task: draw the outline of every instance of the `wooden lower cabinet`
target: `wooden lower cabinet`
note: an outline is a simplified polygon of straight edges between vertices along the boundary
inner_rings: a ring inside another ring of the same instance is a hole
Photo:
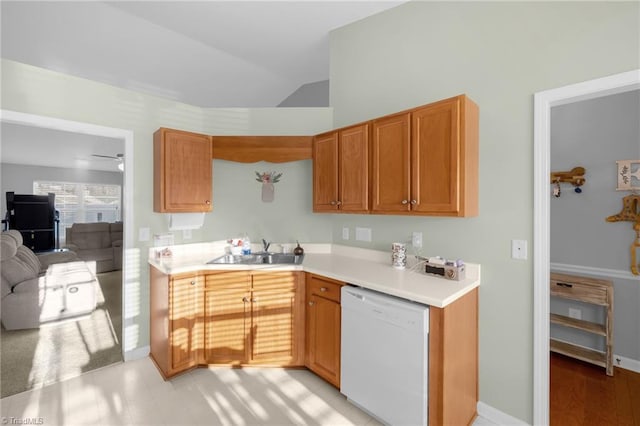
[[[197,366],[210,364],[229,365],[304,366],[304,272],[273,272],[239,271],[214,273],[208,272],[180,275],[166,275],[151,266],[151,322],[150,326],[151,344],[151,356],[164,377],[168,378]]]
[[[203,364],[224,364],[239,365],[247,363],[249,356],[249,339],[251,328],[251,308],[250,304],[251,288],[251,275],[246,271],[240,272],[225,272],[207,275],[205,279],[203,329],[204,327],[204,355]]]
[[[476,288],[443,308],[430,307],[429,312],[429,425],[471,425],[477,415],[478,385],[478,289]]]
[[[199,355],[202,349],[202,323],[201,312],[203,279],[197,274],[190,274],[170,276],[162,273],[152,267],[151,272],[150,329],[151,351],[150,355],[165,378],[167,378],[198,365]]]
[[[251,319],[250,364],[285,366],[300,366],[304,364],[304,272],[254,272],[252,276]]]
[[[340,388],[340,355],[341,321],[340,289],[344,283],[312,274],[307,274],[306,337],[306,360],[305,364],[309,369],[335,386]]]
[[[335,386],[340,388],[340,354],[341,318],[340,289],[345,283],[310,273],[247,271],[219,272],[167,275],[151,267],[150,317],[151,357],[165,379],[200,365],[216,364],[223,365],[305,366]],[[428,399],[429,425],[455,424],[464,425],[471,424],[477,415],[478,387],[478,292],[477,288],[443,308],[429,307],[429,395]]]

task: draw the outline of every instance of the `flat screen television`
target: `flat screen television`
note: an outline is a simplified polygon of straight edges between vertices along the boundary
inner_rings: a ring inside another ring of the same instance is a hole
[[[27,230],[53,229],[55,221],[55,194],[51,193],[47,195],[17,194],[10,192],[6,192],[9,224],[10,229]]]

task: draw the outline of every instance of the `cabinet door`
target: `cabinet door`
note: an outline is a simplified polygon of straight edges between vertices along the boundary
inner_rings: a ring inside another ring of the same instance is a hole
[[[346,129],[339,132],[339,193],[338,204],[340,210],[354,212],[366,212],[368,209],[368,175],[369,127],[366,123],[358,126]]]
[[[339,303],[311,294],[307,308],[307,351],[308,367],[317,374],[337,387],[340,387],[340,347],[341,307]]]
[[[292,272],[272,273],[262,273],[254,272],[252,279],[253,288],[251,301],[252,315],[251,363],[275,365],[304,365],[304,291],[301,282],[301,273]]]
[[[410,113],[405,113],[374,120],[373,125],[372,148],[372,211],[381,212],[405,212],[410,210],[410,158],[411,154],[410,147]]]
[[[244,364],[249,360],[250,318],[250,276],[248,272],[227,272],[216,274],[207,275],[206,279],[204,297],[204,362],[208,364]]]
[[[154,134],[154,212],[209,212],[212,208],[212,145],[210,136],[162,128]]]
[[[318,212],[334,211],[338,209],[337,203],[338,199],[338,132],[332,132],[316,136],[313,142],[313,211]]]
[[[412,189],[411,202],[413,211],[424,213],[457,213],[460,207],[459,191],[460,183],[460,101],[458,97],[449,100],[441,102],[416,110],[412,114]]]
[[[176,277],[171,279],[170,301],[169,306],[170,311],[169,322],[169,340],[171,360],[171,374],[196,366],[198,359],[198,352],[202,347],[201,310],[200,310],[202,290],[201,278],[194,276],[187,277]]]

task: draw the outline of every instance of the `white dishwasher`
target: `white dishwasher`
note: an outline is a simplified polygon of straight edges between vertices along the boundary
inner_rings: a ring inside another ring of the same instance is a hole
[[[341,296],[342,321],[341,332],[341,392],[353,403],[388,425],[428,425],[428,306],[358,287],[343,286]]]

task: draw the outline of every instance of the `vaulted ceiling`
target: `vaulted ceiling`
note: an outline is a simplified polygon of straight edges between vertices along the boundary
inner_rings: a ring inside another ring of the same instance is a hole
[[[4,58],[202,107],[275,107],[303,84],[329,79],[329,31],[396,6],[404,1],[123,1],[116,2],[82,1],[4,1],[0,3],[2,19],[1,53]]]

